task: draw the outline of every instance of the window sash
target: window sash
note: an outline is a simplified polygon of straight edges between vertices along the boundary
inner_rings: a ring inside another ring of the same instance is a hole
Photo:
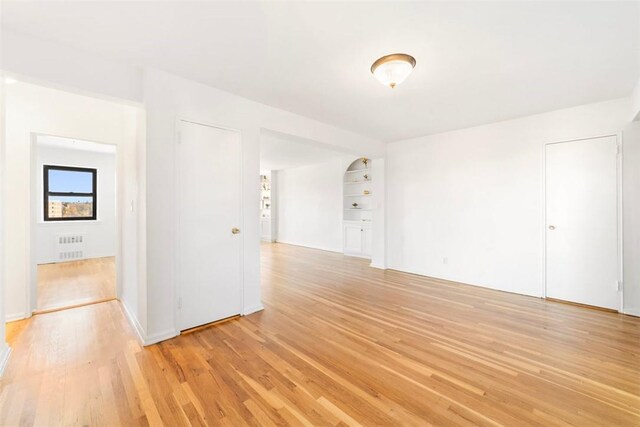
[[[43,184],[43,191],[44,201],[43,205],[44,217],[44,221],[48,222],[61,221],[75,221],[86,220],[93,221],[97,220],[97,169],[65,166],[48,165],[44,165],[43,171],[44,175]],[[49,170],[90,173],[92,174],[92,186],[93,192],[88,193],[82,192],[49,192]],[[92,197],[92,216],[61,217],[49,217],[49,196],[58,197]]]

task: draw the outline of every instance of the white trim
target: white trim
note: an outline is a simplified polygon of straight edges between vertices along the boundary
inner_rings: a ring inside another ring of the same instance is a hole
[[[386,270],[387,268],[386,266],[377,264],[372,262],[370,265],[370,267],[383,270]]]
[[[39,226],[50,226],[48,225],[58,226],[62,224],[68,225],[75,224],[85,225],[92,224],[98,224],[104,222],[104,220],[97,219],[95,220],[86,220],[62,221],[43,221],[39,220],[35,223]]]
[[[10,347],[5,344],[4,345],[4,349],[0,355],[0,379],[3,375],[9,360],[12,351],[11,347]]]
[[[242,316],[246,316],[254,313],[260,311],[264,310],[264,306],[262,304],[259,304],[248,307],[244,307],[243,310]]]
[[[23,313],[17,313],[9,314],[5,315],[5,322],[12,322],[22,320],[27,318],[31,316],[26,313],[22,312]]]
[[[616,156],[617,174],[617,189],[618,239],[618,272],[619,294],[619,312],[624,312],[624,217],[623,194],[624,196],[623,179],[623,137],[622,130],[616,134],[617,158]]]
[[[143,345],[146,346],[152,345],[169,339],[174,338],[181,334],[174,329],[169,329],[152,335],[146,338]]]
[[[618,152],[616,156],[616,166],[617,226],[617,234],[618,246],[617,250],[618,264],[618,270],[617,274],[619,283],[623,283],[624,271],[624,255],[623,250],[624,246],[623,231],[623,195],[622,168],[623,162],[622,139],[622,132],[606,134],[547,143],[543,144],[543,180],[542,193],[543,197],[542,218],[543,223],[541,228],[543,237],[542,256],[542,297],[547,298],[547,258],[546,254],[547,250],[546,234],[547,220],[546,216],[547,208],[546,185],[546,154],[547,146],[556,144],[586,141],[596,139],[612,137],[616,138],[616,144]],[[624,308],[624,283],[619,292],[618,312],[625,313]]]
[[[140,344],[144,346],[148,346],[156,343],[170,339],[181,334],[174,329],[167,330],[148,336],[147,336],[145,331],[140,324],[135,316],[131,312],[123,301],[119,300],[121,306],[128,321],[135,331]]]
[[[371,256],[366,255],[362,254],[358,254],[354,253],[344,252],[343,255],[351,257],[359,258],[363,259],[367,259],[371,260]]]
[[[420,272],[416,270],[395,266],[387,266],[388,270],[396,271],[402,273],[410,274],[432,279],[450,282],[461,285],[487,289],[494,291],[505,292],[511,294],[544,299],[543,295],[528,293],[496,286],[492,283],[472,283],[463,278],[450,277],[438,276],[423,272]]]
[[[145,345],[145,339],[146,333],[135,316],[132,314],[124,301],[118,299],[118,300],[129,323],[133,328],[140,343],[140,344]]]
[[[640,308],[628,308],[622,312],[623,314],[630,315],[638,317],[640,317]]]
[[[279,243],[284,244],[296,246],[303,247],[311,249],[320,250],[330,252],[338,253],[342,253],[342,249],[324,247],[324,246],[309,245],[307,244],[299,243],[288,241],[277,239],[275,243]]]

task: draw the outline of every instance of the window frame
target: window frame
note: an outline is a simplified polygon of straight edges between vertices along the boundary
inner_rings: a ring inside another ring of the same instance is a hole
[[[43,165],[43,188],[44,204],[43,209],[45,222],[70,221],[97,221],[97,168],[88,168],[67,166],[49,165]],[[74,172],[92,173],[92,184],[93,192],[89,193],[65,192],[53,192],[49,191],[49,170],[56,170]],[[68,197],[91,197],[93,205],[92,216],[72,217],[49,217],[49,196]]]

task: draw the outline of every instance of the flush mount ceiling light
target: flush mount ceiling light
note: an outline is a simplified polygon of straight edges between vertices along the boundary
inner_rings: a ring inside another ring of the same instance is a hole
[[[371,71],[375,78],[384,85],[393,88],[404,81],[413,70],[416,64],[416,59],[409,55],[401,53],[397,53],[384,56],[375,61],[371,67]]]

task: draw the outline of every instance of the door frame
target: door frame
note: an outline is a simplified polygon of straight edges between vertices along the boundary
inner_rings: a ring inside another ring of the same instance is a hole
[[[237,133],[240,138],[238,166],[238,189],[240,197],[239,216],[239,220],[241,229],[245,229],[244,197],[243,162],[242,160],[244,155],[243,144],[243,135],[240,130],[220,125],[213,123],[190,119],[183,116],[177,116],[175,124],[173,151],[173,160],[175,184],[175,190],[173,199],[175,220],[175,233],[174,237],[176,247],[179,247],[180,239],[180,229],[181,219],[179,206],[180,170],[178,158],[179,146],[181,142],[181,126],[185,123],[198,125]],[[177,251],[174,260],[175,279],[174,294],[174,308],[175,330],[176,335],[182,334],[182,311],[181,306],[182,290],[182,284],[180,278],[180,269],[181,253]],[[244,236],[241,232],[240,245],[240,298],[241,310],[240,315],[244,315],[245,299],[245,277],[244,272],[245,268],[244,257],[245,252],[244,243]]]
[[[34,131],[29,133],[29,141],[28,155],[29,169],[28,184],[29,196],[26,210],[28,223],[25,236],[27,265],[25,278],[27,282],[25,299],[27,311],[25,314],[27,318],[31,317],[37,309],[37,266],[36,241],[38,222],[41,211],[33,212],[42,194],[36,194],[37,182],[42,176],[42,171],[38,169],[37,160],[37,146],[38,138],[48,136],[74,140],[79,140],[97,144],[113,146],[116,150],[115,177],[116,181],[115,186],[115,219],[116,237],[115,270],[116,274],[115,281],[115,299],[119,300],[122,293],[123,270],[122,265],[122,215],[119,204],[122,193],[120,189],[122,160],[122,152],[121,141],[115,142],[94,140],[64,135],[60,135],[43,132]],[[95,221],[99,221],[97,216]]]
[[[547,172],[546,163],[547,163],[546,154],[547,146],[551,145],[574,142],[585,141],[609,137],[615,137],[617,149],[616,164],[617,168],[616,172],[617,228],[617,263],[618,291],[619,295],[618,304],[618,312],[623,313],[624,305],[624,292],[623,273],[624,269],[623,226],[623,184],[622,180],[623,172],[623,163],[622,132],[610,133],[593,136],[544,143],[542,149],[542,160],[543,164],[542,183],[542,189],[543,203],[541,219],[542,227],[541,226],[542,250],[542,298],[547,299],[547,241],[546,237],[547,219],[546,215],[547,211],[546,176]]]

